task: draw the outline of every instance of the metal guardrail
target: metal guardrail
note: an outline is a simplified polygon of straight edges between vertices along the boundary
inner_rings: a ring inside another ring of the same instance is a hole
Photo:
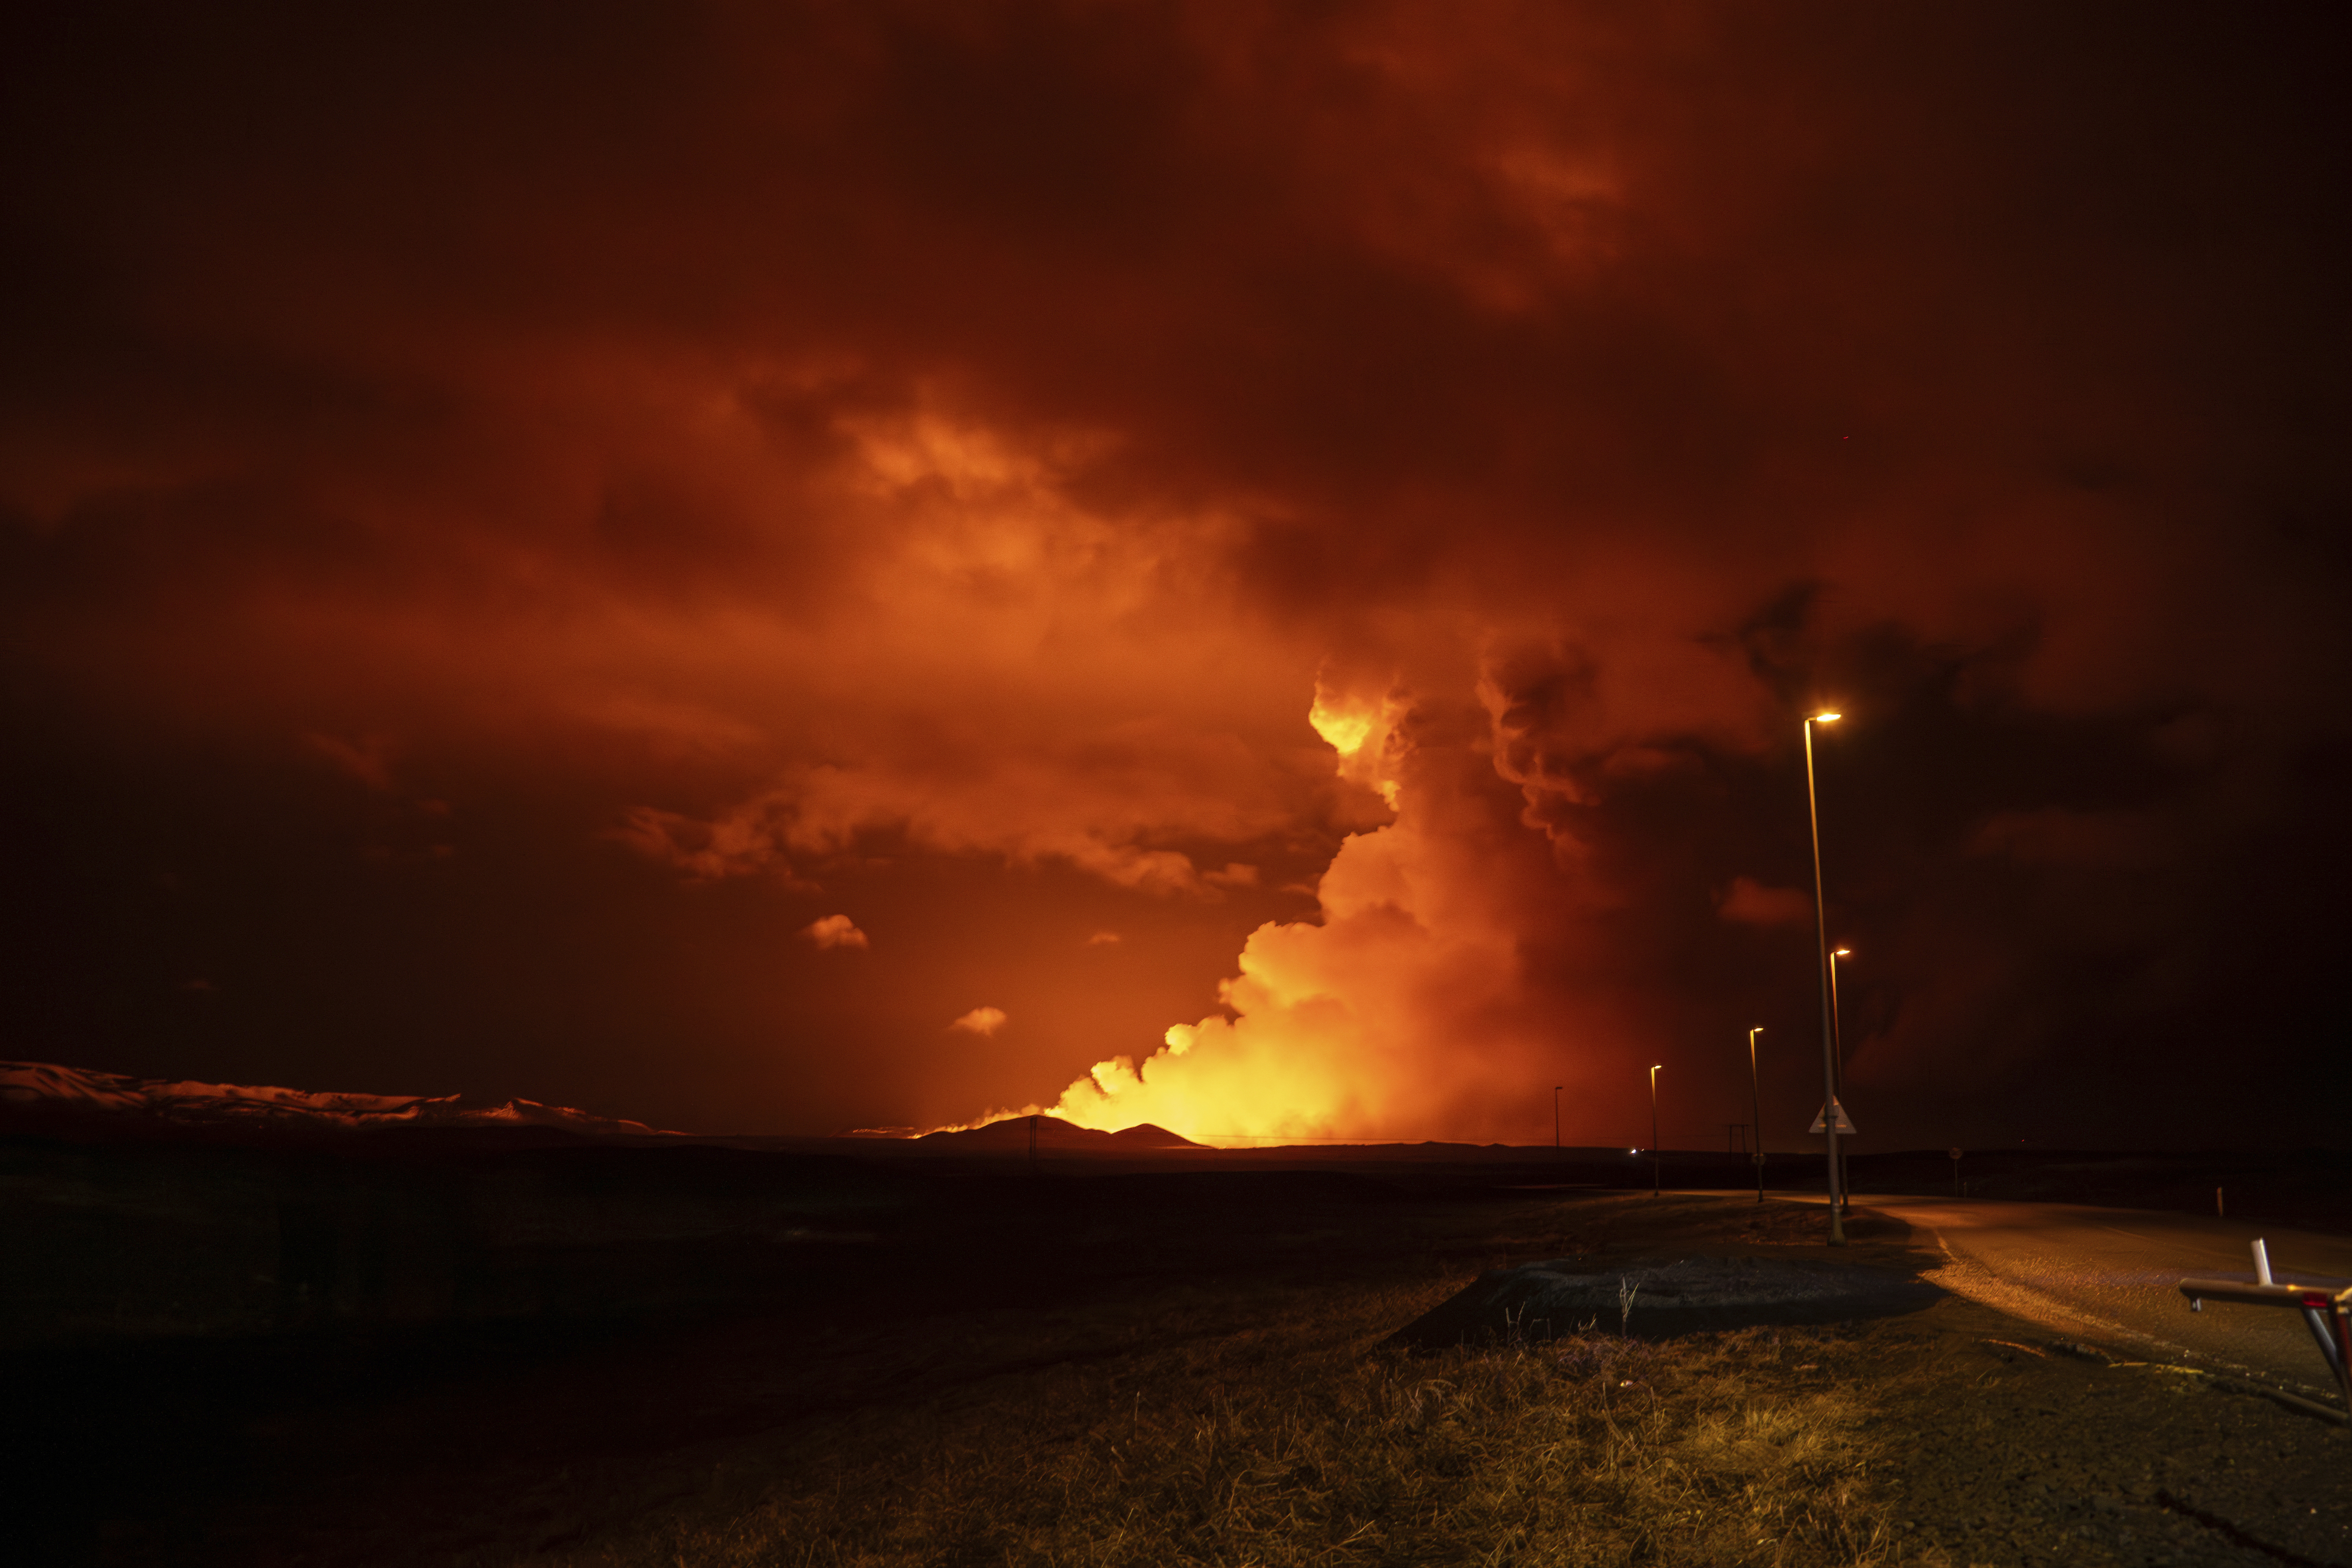
[[[2193,1310],[2201,1311],[2204,1300],[2299,1310],[2347,1403],[2347,1413],[2352,1413],[2352,1287],[2336,1292],[2325,1288],[2273,1280],[2264,1240],[2257,1239],[2251,1244],[2257,1280],[2251,1284],[2230,1280],[2183,1279],[2178,1286]]]

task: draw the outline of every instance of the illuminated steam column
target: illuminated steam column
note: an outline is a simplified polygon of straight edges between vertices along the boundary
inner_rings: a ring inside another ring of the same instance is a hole
[[[1820,962],[1822,1043],[1825,1101],[1822,1118],[1826,1146],[1832,1245],[1843,1245],[1837,1122],[1837,1071],[1832,1012],[1830,950],[1826,931],[1812,742],[1813,725],[1837,721],[1841,714],[1822,711],[1805,720],[1804,726],[1809,814],[1811,830],[1817,924],[1817,951]]]

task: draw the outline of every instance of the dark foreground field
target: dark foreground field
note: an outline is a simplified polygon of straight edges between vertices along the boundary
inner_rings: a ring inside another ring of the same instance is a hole
[[[1408,1351],[1390,1338],[1489,1267],[1576,1254],[1607,1259],[1675,1251],[1824,1258],[1819,1208],[1557,1184],[1562,1166],[1507,1151],[1281,1160],[909,1161],[738,1149],[382,1144],[362,1159],[341,1148],[83,1147],[19,1139],[6,1147],[13,1250],[7,1287],[10,1561],[117,1563],[2352,1563],[2352,1435],[2210,1378],[2074,1348],[1960,1298],[1852,1325],[1756,1327],[1651,1343],[1603,1324],[1563,1339]],[[1843,1258],[1913,1275],[1938,1261],[1897,1221],[1863,1216]]]

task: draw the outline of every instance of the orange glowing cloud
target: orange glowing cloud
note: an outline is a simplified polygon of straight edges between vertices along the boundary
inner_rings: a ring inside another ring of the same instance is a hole
[[[1255,880],[1251,865],[1202,866],[1178,843],[1244,843],[1296,822],[1307,788],[1276,736],[1297,723],[1269,710],[1257,661],[1307,657],[1203,621],[1230,592],[1188,563],[1211,552],[1231,523],[1216,516],[1105,515],[1084,509],[1067,491],[1099,454],[1075,436],[1029,445],[1004,432],[933,413],[891,422],[871,416],[840,426],[847,458],[833,486],[838,506],[873,521],[873,541],[826,605],[784,616],[735,605],[724,643],[759,668],[793,671],[790,689],[742,691],[735,706],[755,735],[769,732],[760,710],[782,709],[836,761],[791,762],[763,787],[707,816],[647,804],[632,809],[620,835],[641,850],[701,878],[792,873],[792,860],[841,854],[877,831],[939,853],[1066,863],[1114,886],[1156,893],[1202,893]],[[680,653],[709,642],[677,628]],[[756,756],[756,741],[728,749]]]
[[[853,948],[863,950],[870,946],[868,935],[857,927],[846,914],[837,914],[820,918],[803,930],[803,934],[820,949]]]
[[[1374,790],[1391,808],[1396,805],[1399,784],[1394,775],[1401,742],[1397,728],[1404,709],[1393,694],[1345,696],[1327,691],[1319,679],[1307,719],[1317,733],[1339,753],[1338,772],[1342,778]]]
[[[1551,1084],[1577,1088],[1564,1120],[1616,1142],[1647,1063],[1666,1061],[1692,1128],[1751,1116],[1722,1054],[1754,1022],[1793,1032],[1814,979],[1754,931],[1801,922],[1811,887],[1797,718],[1828,690],[1851,700],[1820,772],[1826,901],[1871,957],[1847,1015],[1855,1081],[1922,1084],[1920,1135],[1998,1047],[2120,1082],[2154,1028],[2301,1039],[2335,876],[2352,658],[2344,604],[2337,55],[2277,19],[2148,35],[2120,59],[2103,21],[2023,7],[1675,8],[1506,4],[698,7],[649,47],[642,17],[587,1],[565,44],[404,13],[388,47],[331,17],[271,41],[52,5],[38,67],[11,78],[11,353],[0,365],[0,578],[18,820],[60,824],[24,899],[58,919],[9,973],[10,1026],[127,1052],[120,1067],[261,1082],[413,1081],[409,1062],[671,1125],[898,1126],[1035,1098],[1080,1122],[1240,1137],[1548,1135]],[[254,1012],[209,1025],[166,1005],[196,954]]]

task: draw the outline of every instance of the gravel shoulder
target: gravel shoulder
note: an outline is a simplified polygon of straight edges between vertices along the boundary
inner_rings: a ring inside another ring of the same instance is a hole
[[[1909,1559],[1925,1563],[2352,1563],[2352,1432],[2263,1396],[2245,1384],[2059,1340],[1973,1301],[1949,1298],[1902,1328],[1884,1330],[1891,1360],[1914,1363],[1874,1403],[1893,1436],[1883,1453],[1880,1492]]]
[[[1985,1301],[1952,1294],[1916,1316],[1877,1329],[1890,1367],[1874,1417],[1894,1435],[1883,1452],[1878,1495],[1895,1521],[1902,1559],[1932,1565],[2016,1563],[2352,1564],[2352,1429],[2273,1399],[2258,1384],[2152,1355],[2143,1344],[2083,1336],[2010,1315]],[[1931,1274],[1949,1278],[1932,1233],[1914,1229],[1909,1247]]]

